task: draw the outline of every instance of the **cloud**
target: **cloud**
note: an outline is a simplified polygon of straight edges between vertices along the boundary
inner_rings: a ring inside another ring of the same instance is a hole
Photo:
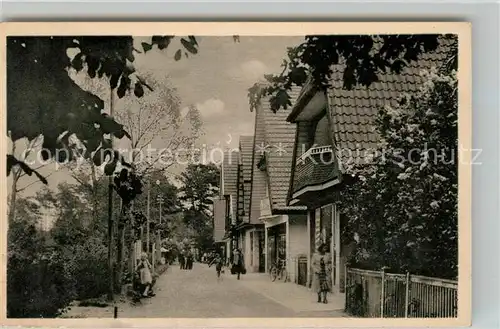
[[[264,74],[268,73],[269,71],[268,67],[262,62],[258,60],[251,60],[241,64],[237,67],[230,70],[229,73],[232,78],[245,82],[256,82],[263,79]]]
[[[219,115],[224,113],[225,106],[224,102],[219,99],[217,99],[211,98],[202,103],[197,103],[196,106],[202,117],[209,117]],[[181,110],[181,115],[184,116],[188,113],[188,108],[186,107]]]
[[[250,121],[241,123],[238,124],[230,127],[233,132],[237,135],[253,135],[254,133],[254,123],[253,121]]]

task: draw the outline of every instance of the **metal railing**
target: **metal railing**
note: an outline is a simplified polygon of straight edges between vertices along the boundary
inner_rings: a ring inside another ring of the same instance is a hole
[[[406,274],[394,274],[383,271],[374,271],[346,268],[345,272],[346,312],[354,316],[392,318],[450,318],[457,317],[457,281]]]
[[[324,146],[314,146],[310,148],[299,157],[298,160],[299,162],[303,162],[310,156],[311,156],[324,153],[333,153],[333,151],[332,146],[328,145]]]

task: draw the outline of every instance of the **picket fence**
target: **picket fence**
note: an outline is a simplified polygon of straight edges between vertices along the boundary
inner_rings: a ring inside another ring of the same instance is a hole
[[[457,281],[406,274],[394,274],[383,271],[373,271],[350,268],[345,268],[345,275],[345,304],[346,312],[354,316],[367,317],[396,318],[450,318],[457,317]]]

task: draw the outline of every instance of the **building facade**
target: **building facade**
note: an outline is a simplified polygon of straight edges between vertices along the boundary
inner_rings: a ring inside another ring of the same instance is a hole
[[[289,281],[305,284],[306,280],[299,277],[299,268],[301,263],[306,263],[308,245],[306,207],[302,206],[290,206],[286,204],[291,172],[291,165],[293,154],[296,126],[286,121],[287,113],[283,112],[274,113],[271,109],[268,99],[262,98],[260,106],[256,109],[255,128],[255,135],[253,157],[253,173],[250,216],[263,224],[263,232],[259,237],[264,245],[264,250],[260,250],[264,256],[263,272],[269,272],[273,265],[285,264]],[[295,88],[293,92],[298,96],[300,89]],[[304,272],[302,276],[307,276]]]
[[[374,124],[379,108],[388,105],[396,105],[401,93],[414,93],[423,83],[422,71],[434,68],[439,69],[447,55],[448,48],[445,44],[434,52],[423,55],[419,61],[412,62],[400,73],[381,73],[378,82],[373,83],[368,87],[356,86],[350,90],[343,89],[343,64],[333,65],[329,88],[321,89],[314,86],[311,79],[305,83],[286,121],[297,125],[290,186],[288,194],[288,205],[302,205],[307,207],[307,226],[310,243],[308,254],[308,260],[321,244],[327,245],[332,258],[332,284],[334,291],[343,292],[345,263],[356,247],[356,237],[341,234],[349,223],[342,211],[342,205],[338,196],[340,191],[355,178],[349,170],[355,165],[367,163],[380,140],[374,128]],[[309,273],[308,285],[313,277]]]

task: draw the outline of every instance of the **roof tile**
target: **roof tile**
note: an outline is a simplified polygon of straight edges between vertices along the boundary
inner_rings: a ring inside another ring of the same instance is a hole
[[[334,140],[339,149],[352,148],[368,149],[375,147],[378,140],[378,134],[374,131],[373,126],[379,108],[386,105],[396,106],[401,93],[414,93],[420,88],[423,82],[421,71],[442,65],[451,48],[451,40],[442,39],[439,48],[434,52],[424,54],[420,60],[412,63],[399,74],[387,73],[379,75],[380,81],[371,84],[369,88],[358,85],[351,90],[343,89],[343,77],[342,73],[344,68],[342,64],[332,66],[331,85],[328,92],[330,117]],[[348,161],[344,157],[341,161]],[[350,159],[356,161],[361,159]]]
[[[290,111],[278,111],[275,113],[271,110],[268,102],[263,102],[261,110],[263,111],[265,130],[266,145],[271,147],[266,155],[267,159],[267,171],[269,176],[270,186],[271,203],[273,207],[285,207],[290,182],[291,172],[291,166],[293,155],[295,139],[296,125],[286,121]],[[292,105],[296,101],[301,89],[295,86],[289,94],[291,97]]]

